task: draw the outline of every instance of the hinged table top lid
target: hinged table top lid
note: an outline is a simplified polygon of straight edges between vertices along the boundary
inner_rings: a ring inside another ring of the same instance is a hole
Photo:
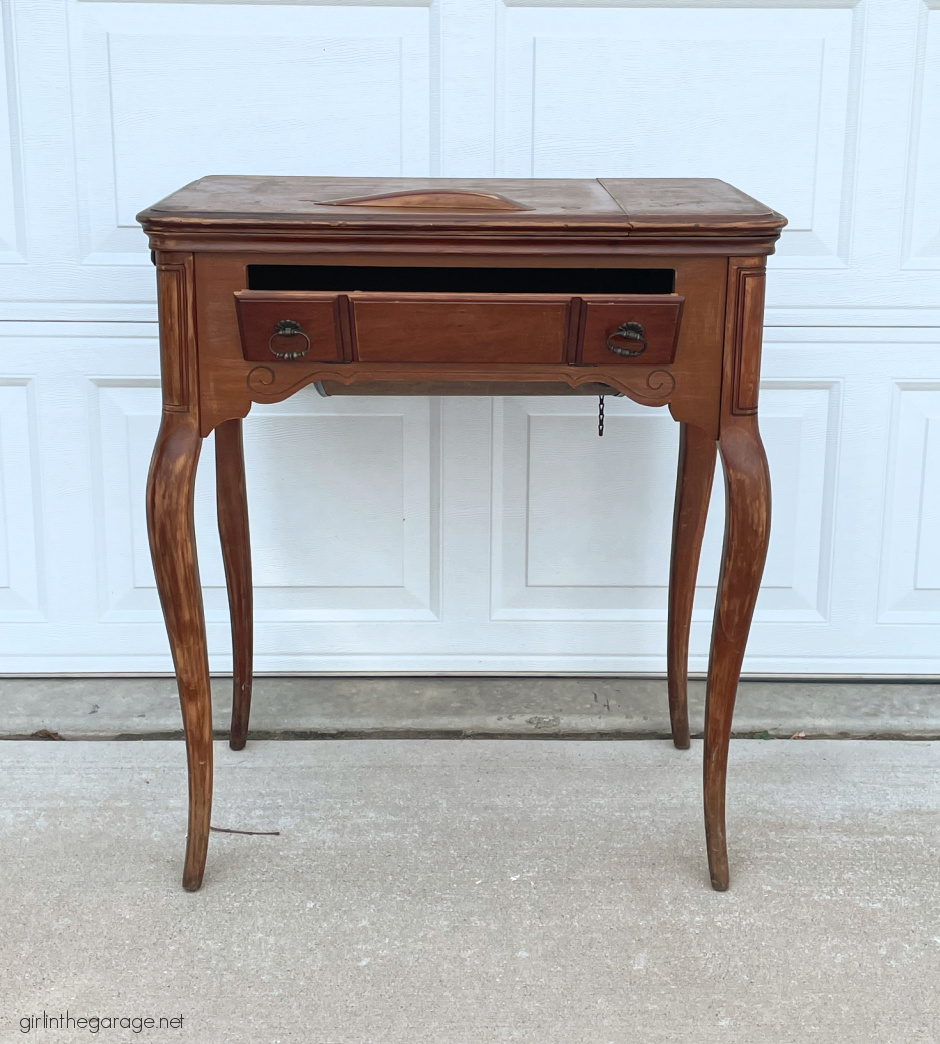
[[[506,232],[537,228],[571,231],[612,231],[621,234],[719,236],[776,236],[787,221],[781,215],[725,182],[715,179],[484,179],[209,176],[188,185],[138,214],[138,219],[147,231],[194,230],[272,230],[303,227],[311,230],[348,229],[401,232],[418,229]]]

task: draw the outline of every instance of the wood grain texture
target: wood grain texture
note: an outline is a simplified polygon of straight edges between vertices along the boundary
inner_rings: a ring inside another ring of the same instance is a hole
[[[402,192],[392,192],[341,199],[321,200],[319,206],[340,206],[394,208],[469,210],[488,211],[524,211],[532,208],[497,193],[473,191],[462,189],[421,189]]]
[[[242,290],[234,292],[244,358],[261,362],[281,362],[275,352],[305,347],[303,356],[289,361],[295,366],[318,362],[359,361],[365,362],[569,364],[599,366],[655,366],[673,363],[678,342],[684,298],[677,294],[578,295],[543,293],[358,292],[350,288],[347,292],[278,290]],[[610,351],[607,340],[627,321],[641,324],[646,344],[641,357],[624,357]],[[295,337],[296,344],[276,334],[277,323],[288,318],[300,324],[306,339]]]
[[[147,233],[152,250],[195,253],[209,251],[221,254],[242,255],[248,248],[254,253],[253,264],[271,264],[282,254],[308,249],[336,263],[359,241],[379,254],[413,257],[415,264],[424,263],[431,247],[449,264],[473,264],[476,258],[482,264],[497,252],[507,260],[518,258],[532,262],[533,230],[470,227],[455,220],[451,228],[430,225],[426,228],[397,226],[344,231],[341,227],[317,230],[315,235],[301,223],[274,227],[263,233],[251,230],[236,222],[204,229],[188,224],[152,227]],[[609,261],[618,258],[643,258],[648,266],[659,261],[666,249],[674,257],[727,259],[729,254],[773,254],[779,233],[753,235],[743,231],[725,236],[706,237],[689,234],[666,236],[609,226],[569,228],[561,218],[555,225],[546,221],[536,240],[541,259],[558,258],[569,265],[603,256]]]
[[[736,689],[767,548],[770,504],[768,472],[756,420],[765,262],[785,219],[724,183],[701,180],[588,181],[269,178],[211,178],[195,183],[140,215],[158,255],[162,363],[167,411],[157,439],[148,487],[148,524],[155,570],[178,678],[190,771],[190,821],[183,885],[198,889],[205,864],[211,796],[211,715],[205,629],[193,533],[193,483],[202,437],[217,429],[218,507],[232,622],[235,670],[232,747],[242,746],[247,732],[251,681],[251,572],[240,420],[255,402],[279,402],[315,381],[336,393],[430,393],[445,388],[499,392],[617,389],[638,403],[668,406],[683,428],[675,511],[669,609],[669,693],[674,742],[689,745],[686,687],[689,621],[717,442],[722,456],[726,488],[726,529],[709,667],[704,775],[706,835],[712,883],[717,890],[729,885],[724,813],[728,746]],[[340,357],[285,361],[244,356],[242,342],[260,343],[266,332],[246,334],[233,301],[259,308],[262,299],[246,287],[249,265],[569,268],[663,268],[675,271],[674,295],[650,295],[651,354],[627,360],[597,346],[618,324],[642,317],[619,314],[620,301],[591,302],[591,295],[527,295],[524,303],[504,294],[419,295],[357,292],[327,294],[319,321]],[[435,191],[504,193],[530,210],[484,212],[443,207],[344,206],[342,196]]]
[[[202,234],[229,228],[276,230],[299,227],[306,231],[342,225],[346,236],[355,230],[460,228],[480,230],[517,228],[529,233],[535,228],[556,227],[571,235],[583,229],[614,230],[627,235],[635,228],[646,236],[657,235],[714,238],[738,234],[776,237],[786,221],[781,215],[724,182],[711,179],[461,179],[210,176],[193,183],[141,212],[137,218],[148,232],[196,229]],[[370,206],[350,208],[344,200],[414,193],[448,192],[506,196],[525,210],[467,210],[458,206],[427,208]]]
[[[253,598],[248,509],[241,419],[223,422],[215,431],[216,482],[218,523],[230,613],[233,654],[233,705],[230,736],[230,749],[241,750],[245,746],[249,723],[252,689],[253,631]]]
[[[189,819],[183,879],[184,888],[193,892],[201,886],[207,856],[212,796],[212,731],[211,700],[204,612],[195,543],[194,516],[194,483],[202,442],[195,415],[165,411],[154,448],[147,485],[147,512],[148,534],[155,575],[176,674],[185,735],[189,781]]]
[[[725,822],[725,800],[728,754],[734,706],[748,634],[765,562],[769,538],[771,506],[769,472],[756,417],[730,417],[722,426],[719,443],[726,488],[726,522],[707,680],[705,722],[704,800],[707,851],[712,887],[723,891],[730,885]]]
[[[599,182],[629,217],[632,230],[639,231],[675,234],[696,230],[703,236],[716,236],[725,232],[743,230],[753,231],[780,230],[786,222],[780,214],[729,184],[718,179],[668,178],[641,178],[619,179],[602,178]]]
[[[668,601],[667,650],[668,697],[672,736],[676,748],[687,749],[690,745],[687,690],[689,637],[696,581],[717,456],[717,443],[710,434],[694,426],[682,424],[680,430],[680,444],[674,514]]]
[[[356,360],[365,363],[472,363],[487,364],[510,363],[564,363],[569,297],[564,295],[473,294],[451,295],[359,293],[349,295],[355,330]]]
[[[765,279],[765,271],[762,263],[757,259],[731,264],[729,272],[729,296],[734,300],[733,323],[731,331],[731,372],[732,390],[731,411],[737,415],[756,414],[759,390]]]
[[[185,412],[198,400],[195,327],[194,316],[195,300],[194,296],[193,259],[192,254],[161,254],[156,257],[162,393],[165,410]]]
[[[673,361],[666,367],[646,362],[643,357],[624,360],[602,348],[604,362],[586,366],[571,365],[577,350],[570,337],[584,336],[583,324],[573,322],[569,310],[561,336],[565,351],[551,368],[535,360],[514,365],[498,359],[469,366],[446,362],[349,362],[356,347],[356,329],[341,308],[340,320],[344,361],[332,364],[309,363],[306,359],[289,362],[245,360],[232,295],[254,301],[254,295],[315,293],[307,291],[246,291],[246,267],[256,263],[269,263],[273,258],[255,253],[256,242],[250,242],[242,255],[219,253],[211,249],[196,254],[195,273],[199,307],[197,315],[199,345],[201,428],[204,436],[224,420],[247,415],[252,402],[277,402],[316,380],[368,387],[378,381],[533,384],[578,386],[587,383],[605,383],[644,405],[669,405],[675,418],[709,430],[717,440],[728,273],[727,257],[688,257],[660,252],[655,267],[675,270],[675,295],[626,295],[623,300],[634,315],[631,301],[639,297],[638,307],[660,309],[664,296],[673,301],[684,299]],[[383,244],[355,239],[340,258],[320,253],[319,238],[302,254],[293,248],[276,256],[279,264],[290,265],[314,264],[455,266],[455,258],[439,254],[425,242],[421,257],[389,252]],[[644,255],[632,256],[543,254],[541,238],[523,256],[508,257],[499,253],[460,258],[461,266],[516,267],[648,269],[650,260]],[[409,338],[407,329],[394,330],[395,338]],[[492,352],[492,346],[470,346],[469,350]],[[610,295],[597,295],[596,299],[610,300]]]
[[[272,349],[282,352],[306,348],[305,361],[342,361],[345,357],[343,346],[342,312],[347,306],[346,299],[334,293],[297,292],[287,291],[270,292],[245,290],[234,294],[244,358],[257,361],[275,361],[277,357]],[[299,324],[310,344],[298,335],[288,339],[276,333],[277,323],[283,320],[291,320]]]
[[[625,365],[668,365],[674,361],[678,343],[684,298],[679,294],[662,295],[609,297],[585,296],[583,300],[583,320],[576,358],[578,363],[600,366]],[[622,324],[636,321],[643,327],[646,346],[640,357],[623,357],[611,352],[608,346],[608,340]]]
[[[282,401],[312,383],[343,384],[353,392],[361,385],[368,392],[378,381],[398,385],[398,394],[407,396],[409,385],[439,383],[472,384],[489,383],[492,394],[500,394],[500,385],[529,385],[535,394],[558,394],[559,385],[576,389],[585,383],[594,386],[601,383],[644,405],[661,406],[669,402],[677,383],[668,368],[620,368],[614,372],[584,367],[571,367],[560,373],[557,368],[533,365],[477,364],[452,365],[431,362],[423,364],[366,363],[342,368],[328,368],[323,364],[286,370],[283,366],[257,365],[249,371],[245,379],[253,401],[270,403]],[[546,390],[540,393],[534,390],[544,383]]]

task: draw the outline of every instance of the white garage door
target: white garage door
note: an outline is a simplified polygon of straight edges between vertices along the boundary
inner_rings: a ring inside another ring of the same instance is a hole
[[[170,664],[146,549],[142,488],[159,409],[153,270],[134,213],[184,183],[210,173],[487,176],[706,176],[726,179],[790,217],[790,226],[770,267],[762,413],[774,484],[775,520],[769,561],[745,667],[752,672],[915,674],[940,671],[940,16],[937,0],[806,0],[646,3],[641,0],[440,0],[394,4],[91,2],[87,0],[3,0],[0,214],[3,337],[0,361],[0,610],[5,671],[166,671]],[[661,671],[664,666],[667,561],[677,431],[666,413],[608,400],[607,436],[597,439],[592,399],[321,399],[310,389],[283,404],[257,408],[245,423],[256,569],[258,670],[449,671]],[[213,524],[212,453],[205,453],[198,514],[213,668],[230,664],[221,563]],[[708,529],[691,667],[704,668],[722,519],[717,496]]]

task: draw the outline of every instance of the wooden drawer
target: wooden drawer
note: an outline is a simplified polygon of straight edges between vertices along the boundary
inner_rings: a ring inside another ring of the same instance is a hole
[[[564,364],[569,311],[571,299],[568,295],[407,294],[360,293],[350,295],[357,359],[369,362],[427,362],[492,364],[497,363]]]
[[[587,365],[629,364],[656,365],[668,364],[674,361],[684,299],[681,295],[594,296],[585,297],[582,302],[580,349],[577,362]]]
[[[294,362],[317,361],[339,362],[353,358],[346,347],[349,338],[342,335],[347,311],[342,295],[331,293],[245,290],[235,293],[235,299],[244,356],[248,360]]]
[[[683,302],[681,295],[476,294],[297,291],[241,291],[235,294],[245,359],[256,361],[309,362],[433,363],[482,365],[503,364],[579,365],[668,364],[674,359]]]

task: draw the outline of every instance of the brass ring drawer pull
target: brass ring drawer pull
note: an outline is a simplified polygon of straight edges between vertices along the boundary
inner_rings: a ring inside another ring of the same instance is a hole
[[[271,353],[279,359],[290,360],[301,358],[306,355],[311,346],[310,339],[296,320],[284,319],[277,322],[274,330],[269,339],[268,346]],[[273,346],[274,337],[296,337],[301,336],[306,343],[302,349],[283,351],[279,351]]]
[[[635,357],[641,355],[647,348],[647,344],[644,327],[639,322],[631,321],[623,324],[607,338],[606,347],[616,355],[624,357]],[[617,338],[639,344],[637,348],[629,348],[613,343]]]

